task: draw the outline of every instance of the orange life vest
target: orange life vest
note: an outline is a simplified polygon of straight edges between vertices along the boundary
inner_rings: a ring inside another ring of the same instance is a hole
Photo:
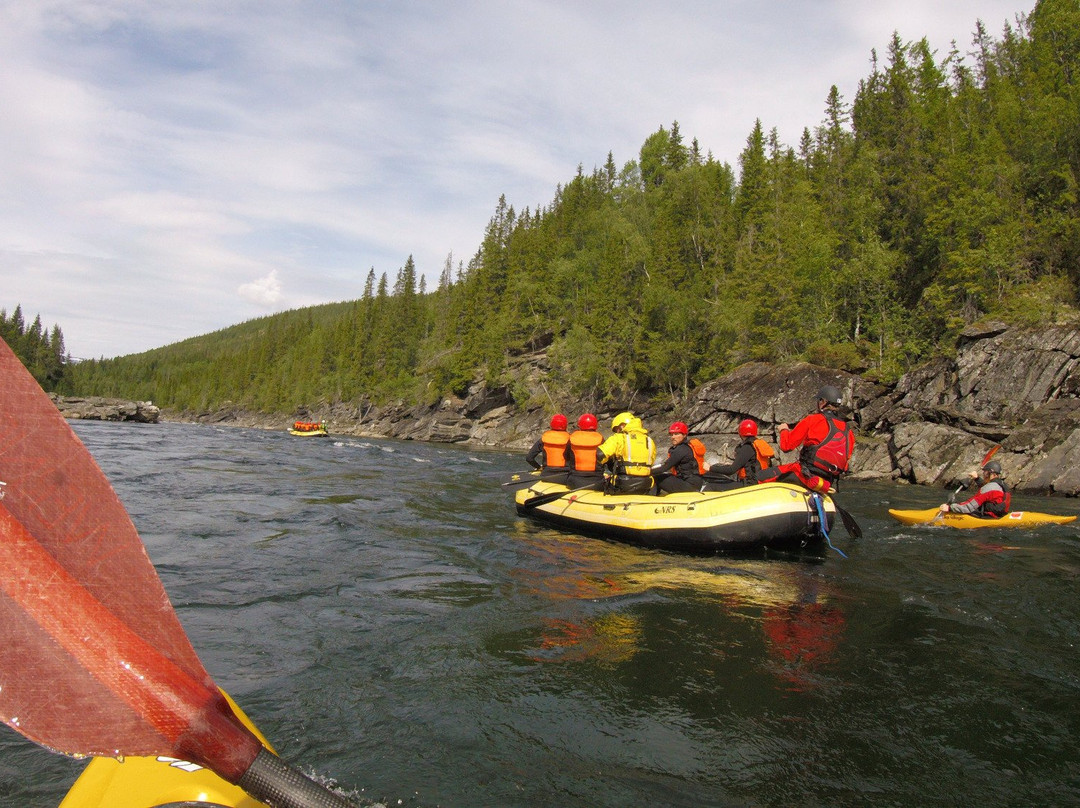
[[[565,468],[566,464],[565,450],[570,440],[570,434],[564,430],[549,430],[543,433],[541,439],[544,452],[544,467],[549,468]]]
[[[582,430],[578,429],[569,435],[569,442],[573,455],[575,470],[585,472],[596,471],[598,467],[597,462],[596,450],[604,442],[601,434],[594,430]]]
[[[768,469],[771,465],[775,452],[771,446],[764,440],[760,438],[756,438],[752,444],[755,451],[756,459],[761,469]],[[747,476],[747,469],[743,468],[737,472],[737,478],[743,481]]]
[[[698,472],[700,476],[706,474],[705,463],[705,458],[707,451],[705,444],[699,438],[690,438],[687,442],[692,451],[698,466]]]

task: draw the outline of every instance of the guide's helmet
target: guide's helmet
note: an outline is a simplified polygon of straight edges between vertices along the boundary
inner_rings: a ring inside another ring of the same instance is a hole
[[[819,390],[818,397],[818,401],[824,401],[828,404],[835,406],[839,406],[842,402],[842,395],[840,391],[837,387],[830,385],[825,385]]]
[[[1002,467],[999,461],[995,460],[991,460],[982,467],[982,472],[985,474],[989,473],[997,475],[1001,475],[1002,471]]]
[[[597,428],[598,424],[597,418],[592,413],[585,413],[580,416],[577,423],[579,428],[585,430],[594,430]]]
[[[668,431],[669,435],[674,434],[688,435],[688,426],[684,422],[676,421],[671,424]]]
[[[552,416],[550,423],[550,428],[553,430],[566,430],[568,422],[566,416],[562,414],[556,414]]]
[[[758,436],[758,427],[756,422],[752,419],[745,419],[738,425],[738,433],[741,437]]]

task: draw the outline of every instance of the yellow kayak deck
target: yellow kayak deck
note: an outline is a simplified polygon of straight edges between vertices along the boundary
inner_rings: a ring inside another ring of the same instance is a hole
[[[147,808],[177,804],[206,803],[225,808],[267,808],[266,804],[255,799],[209,770],[188,762],[166,757],[142,757],[130,756],[122,759],[96,757],[88,764],[60,804],[58,808]],[[236,715],[254,732],[268,749],[272,747],[238,706],[225,694]]]
[[[889,514],[904,525],[922,525],[941,526],[964,529],[1019,527],[1034,527],[1053,524],[1067,524],[1077,520],[1076,516],[1057,515],[1028,511],[1012,511],[998,519],[984,518],[968,514],[952,513],[941,513],[938,508],[920,510],[889,509]]]

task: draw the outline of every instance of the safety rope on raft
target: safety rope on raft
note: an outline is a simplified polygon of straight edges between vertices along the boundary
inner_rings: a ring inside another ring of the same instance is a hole
[[[849,557],[842,551],[832,545],[828,531],[828,524],[822,496],[814,491],[809,495],[814,504],[819,516],[819,527],[827,545],[830,549],[834,550],[845,559]]]

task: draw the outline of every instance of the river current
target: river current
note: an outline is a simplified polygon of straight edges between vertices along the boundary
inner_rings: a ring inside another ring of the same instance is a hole
[[[147,425],[76,422],[74,428],[112,482],[136,524],[193,645],[216,682],[233,696],[288,761],[339,784],[363,805],[454,806],[1080,806],[1080,531],[1075,526],[970,531],[901,527],[886,514],[889,507],[931,507],[946,493],[912,486],[849,484],[840,499],[865,531],[857,541],[835,527],[835,552],[801,558],[702,558],[649,551],[546,529],[517,516],[504,481],[525,467],[519,454],[416,443],[344,438],[299,438],[280,432],[175,424]],[[7,728],[0,728],[0,806],[55,807],[85,764],[42,750]],[[1014,497],[1014,508],[1080,513],[1078,500]]]

